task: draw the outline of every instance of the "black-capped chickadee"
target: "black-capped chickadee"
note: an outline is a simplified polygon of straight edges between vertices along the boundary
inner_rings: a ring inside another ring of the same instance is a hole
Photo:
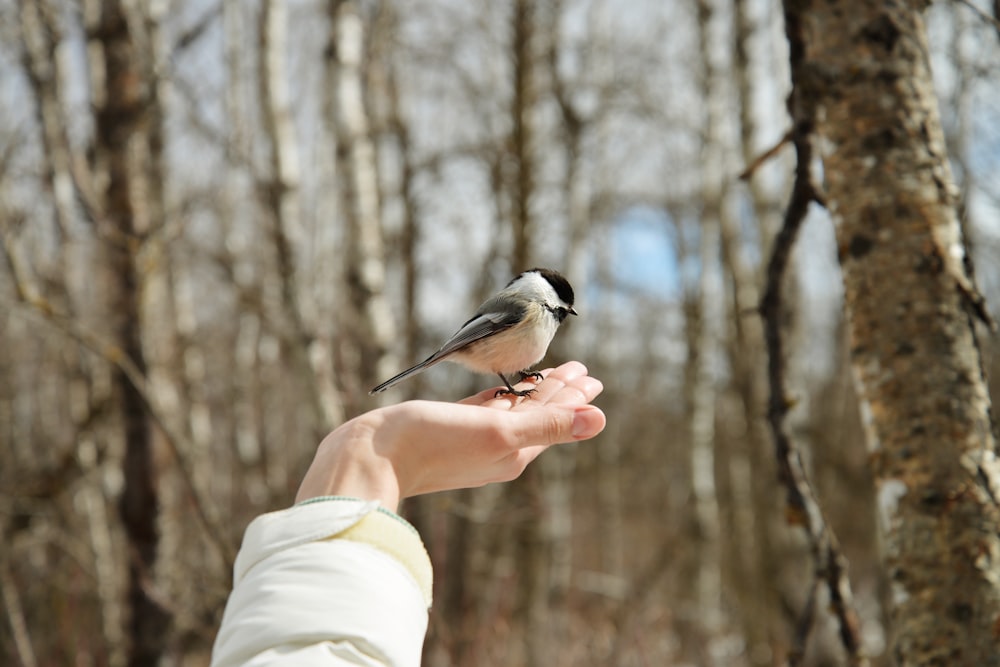
[[[425,360],[375,387],[369,394],[379,393],[407,378],[445,360],[456,362],[476,372],[499,375],[506,388],[498,391],[495,395],[508,394],[525,397],[535,389],[515,390],[507,376],[518,373],[521,381],[531,376],[540,380],[542,375],[527,370],[542,359],[560,324],[569,314],[578,315],[573,308],[574,292],[567,279],[555,270],[535,268],[520,274],[495,295],[483,303],[472,317],[439,349]]]

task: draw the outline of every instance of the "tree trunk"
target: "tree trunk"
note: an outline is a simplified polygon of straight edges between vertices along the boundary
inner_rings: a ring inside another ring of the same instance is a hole
[[[698,237],[698,280],[691,310],[697,316],[685,322],[688,344],[685,391],[689,417],[691,493],[693,540],[698,554],[692,579],[689,583],[696,613],[695,630],[698,646],[697,662],[708,665],[715,664],[715,647],[722,636],[726,620],[722,605],[722,540],[720,494],[716,479],[718,438],[716,431],[717,389],[713,368],[717,362],[721,340],[719,304],[723,297],[718,278],[721,225],[727,193],[725,175],[729,170],[729,152],[725,146],[725,118],[729,111],[716,50],[712,49],[715,9],[709,1],[699,0],[697,4],[698,48],[700,58],[699,85],[704,111],[700,130],[703,138],[700,174],[701,207]]]
[[[403,106],[399,82],[400,74],[396,55],[390,52],[384,55],[384,70],[387,122],[398,152],[399,186],[402,209],[402,227],[399,239],[399,260],[403,268],[403,320],[400,326],[404,342],[405,358],[408,364],[419,357],[420,351],[420,326],[417,307],[419,302],[418,277],[419,272],[418,251],[424,235],[421,223],[421,207],[418,195],[417,174],[410,122]],[[388,3],[382,11],[386,14],[379,37],[389,50],[400,25],[397,8]]]
[[[348,344],[353,348],[348,372],[342,377],[348,397],[362,395],[376,383],[398,370],[392,351],[392,344],[395,339],[395,324],[385,291],[386,271],[376,153],[366,106],[363,71],[365,63],[365,24],[358,4],[353,0],[337,0],[329,4],[331,25],[328,52],[332,74],[330,84],[334,94],[337,175],[346,230],[345,281],[348,290],[345,323],[349,328]],[[366,405],[355,400],[348,412],[357,412]]]
[[[265,131],[270,141],[271,153],[271,176],[266,192],[266,204],[271,217],[271,240],[274,246],[281,293],[282,313],[288,322],[283,330],[294,370],[306,394],[306,410],[317,441],[333,426],[335,416],[321,398],[320,379],[309,358],[310,351],[315,341],[309,304],[301,288],[295,244],[296,235],[301,236],[302,216],[300,160],[296,137],[287,60],[288,9],[286,0],[266,0],[261,7],[259,30],[260,34],[259,71]]]
[[[560,503],[568,490],[555,488],[561,484],[555,460],[528,469],[517,482],[508,488],[506,502],[527,518],[519,520],[513,527],[518,563],[518,600],[514,612],[518,629],[523,636],[525,652],[523,662],[529,667],[554,664],[555,656],[552,646],[558,627],[551,605],[553,540],[559,530],[567,527],[564,521],[560,527],[559,507],[550,506],[553,499]],[[537,112],[538,96],[535,84],[535,51],[538,38],[538,9],[534,0],[516,0],[511,9],[509,55],[511,61],[512,91],[509,108],[511,132],[507,140],[507,164],[502,167],[509,170],[501,181],[509,194],[512,240],[510,263],[513,274],[531,268],[535,260],[535,227],[532,208],[537,188],[535,169],[535,116]]]
[[[534,129],[533,116],[536,112],[537,99],[534,82],[534,61],[533,54],[535,26],[535,9],[533,0],[515,0],[511,22],[511,50],[513,85],[513,94],[511,100],[511,113],[512,131],[509,139],[512,167],[515,171],[510,180],[511,208],[513,227],[512,268],[515,273],[531,268],[534,235],[531,208],[536,188],[533,153],[534,139]]]
[[[146,370],[141,337],[140,289],[142,280],[136,263],[139,245],[132,178],[141,170],[135,158],[145,97],[138,65],[139,59],[122,4],[111,1],[102,3],[88,25],[96,111],[95,148],[96,172],[104,175],[97,223],[105,254],[105,289],[112,333],[121,352],[143,376]],[[114,373],[125,446],[123,469],[124,488],[118,503],[129,547],[127,597],[130,609],[130,665],[155,665],[164,651],[170,625],[170,615],[152,598],[151,591],[159,544],[158,521],[160,507],[151,423],[143,398],[121,369]]]
[[[834,219],[843,276],[853,364],[876,484],[884,545],[883,562],[892,585],[894,652],[898,665],[999,666],[998,633],[1000,626],[1000,512],[996,506],[1000,485],[989,400],[974,329],[975,315],[986,317],[969,273],[956,213],[956,194],[948,164],[931,76],[921,2],[786,3],[788,11],[803,22],[806,66],[813,75],[804,92],[819,103],[817,131],[824,164],[829,209]]]
[[[264,419],[259,403],[263,375],[259,357],[264,315],[261,300],[250,296],[260,289],[262,262],[259,256],[262,250],[253,243],[251,208],[247,206],[246,174],[240,172],[246,167],[232,157],[250,155],[252,151],[247,113],[252,97],[249,91],[249,57],[242,44],[247,28],[246,14],[250,5],[237,0],[223,2],[223,37],[227,79],[225,93],[227,155],[230,159],[220,194],[223,210],[229,213],[222,220],[228,253],[224,259],[242,305],[229,346],[229,363],[231,370],[231,395],[233,471],[242,470],[240,477],[233,475],[230,493],[220,488],[220,496],[231,498],[232,508],[240,506],[247,498],[264,505],[272,492],[268,487],[261,463],[264,459]],[[194,296],[178,299],[183,306],[181,312],[193,312]],[[230,482],[226,475],[219,475],[218,484]]]

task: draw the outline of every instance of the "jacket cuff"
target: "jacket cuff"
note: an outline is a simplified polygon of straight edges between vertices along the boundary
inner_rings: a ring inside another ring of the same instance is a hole
[[[379,507],[348,528],[333,536],[332,539],[343,539],[371,545],[394,558],[404,566],[418,584],[428,608],[432,605],[432,594],[433,574],[431,561],[422,540],[414,527],[398,515]]]
[[[234,579],[238,583],[253,566],[274,553],[302,544],[324,540],[343,539],[372,546],[393,558],[407,570],[418,586],[429,609],[432,601],[433,570],[429,556],[416,529],[400,516],[379,506],[378,502],[338,496],[326,496],[309,499],[288,509],[259,516],[245,529],[244,546],[257,544],[257,548],[242,548],[234,566]]]

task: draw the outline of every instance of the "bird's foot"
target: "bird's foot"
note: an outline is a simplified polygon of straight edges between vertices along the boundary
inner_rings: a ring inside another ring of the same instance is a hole
[[[522,390],[516,390],[505,376],[504,374],[498,374],[506,388],[497,390],[494,396],[495,398],[504,395],[512,395],[520,397],[528,396],[536,391],[535,387]],[[527,373],[521,370],[519,374],[522,382],[529,377],[537,377],[539,380],[543,377],[538,373]]]
[[[536,388],[532,388],[521,390],[516,390],[512,388],[504,388],[496,391],[494,397],[496,398],[505,395],[511,395],[521,397],[528,396],[536,392]]]

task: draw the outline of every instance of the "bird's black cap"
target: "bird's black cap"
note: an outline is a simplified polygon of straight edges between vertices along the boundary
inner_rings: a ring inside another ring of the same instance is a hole
[[[574,291],[567,279],[560,273],[554,270],[543,268],[533,268],[527,272],[536,272],[546,279],[553,288],[561,300],[571,307],[574,305]]]

